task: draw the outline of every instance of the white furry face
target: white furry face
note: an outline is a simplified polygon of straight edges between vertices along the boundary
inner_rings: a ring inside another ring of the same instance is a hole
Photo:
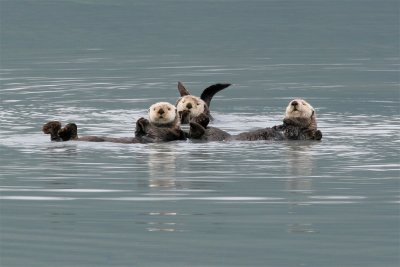
[[[175,121],[177,113],[176,111],[176,107],[173,105],[167,102],[160,102],[153,104],[149,109],[149,120],[151,123],[160,124],[162,124],[160,125],[172,123]]]
[[[192,95],[186,95],[179,99],[177,103],[177,109],[178,113],[183,111],[186,110],[190,111],[190,117],[195,117],[199,115],[205,111],[205,107],[206,103],[200,98]]]
[[[310,118],[315,112],[314,108],[307,102],[305,100],[301,99],[295,99],[291,101],[290,101],[286,109],[285,118]]]

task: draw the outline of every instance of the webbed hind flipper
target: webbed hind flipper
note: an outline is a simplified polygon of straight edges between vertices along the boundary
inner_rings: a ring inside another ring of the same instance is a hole
[[[188,95],[190,95],[190,93],[183,84],[183,83],[179,81],[178,84],[178,90],[181,96],[182,97]]]
[[[316,130],[314,135],[314,139],[319,141],[320,140],[322,139],[322,135],[323,136],[321,131],[320,130]]]
[[[227,84],[218,83],[205,88],[200,97],[203,101],[205,101],[208,106],[209,107],[210,107],[210,103],[214,95],[220,91],[230,86],[232,84],[226,83]]]

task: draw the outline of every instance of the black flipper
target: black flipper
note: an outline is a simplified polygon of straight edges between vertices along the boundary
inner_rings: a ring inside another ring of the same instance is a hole
[[[178,90],[181,96],[182,97],[188,95],[190,95],[190,93],[185,87],[182,82],[178,82]]]
[[[230,86],[231,84],[228,83],[224,84],[219,83],[210,86],[205,89],[204,90],[200,97],[203,101],[205,101],[209,108],[210,104],[210,103],[214,95],[220,91]]]

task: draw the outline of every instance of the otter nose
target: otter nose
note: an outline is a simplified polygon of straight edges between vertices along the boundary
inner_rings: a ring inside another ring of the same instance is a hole
[[[158,114],[162,115],[163,114],[165,113],[163,109],[159,109]]]
[[[189,103],[186,105],[187,109],[191,109],[193,107],[191,103]]]
[[[292,101],[291,105],[296,106],[298,105],[298,102],[296,101]]]

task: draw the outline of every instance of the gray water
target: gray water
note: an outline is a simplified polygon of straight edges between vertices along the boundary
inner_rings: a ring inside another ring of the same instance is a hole
[[[339,0],[264,1],[258,0],[169,1],[77,0],[41,1],[1,0],[0,5],[1,98],[0,115],[0,266],[294,266],[396,266],[400,265],[399,166],[399,99],[399,1]],[[216,82],[229,82],[234,84],[214,97],[211,106],[215,119],[213,125],[233,133],[280,124],[288,101],[296,97],[304,98],[316,108],[318,125],[324,136],[321,142],[219,142],[201,143],[186,141],[157,144],[128,144],[72,142],[54,143],[40,131],[42,124],[50,120],[77,123],[81,135],[133,136],[135,120],[146,115],[146,108],[158,101],[174,102],[178,99],[177,81],[183,81],[193,94],[199,95],[204,88]]]

